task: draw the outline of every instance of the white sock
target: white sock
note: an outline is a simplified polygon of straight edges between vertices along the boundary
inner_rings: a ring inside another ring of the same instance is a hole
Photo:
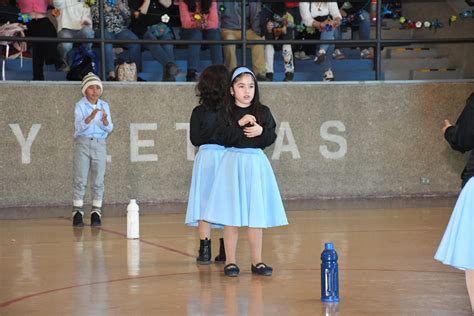
[[[94,207],[101,208],[102,206],[102,200],[93,200],[92,202],[92,206]]]

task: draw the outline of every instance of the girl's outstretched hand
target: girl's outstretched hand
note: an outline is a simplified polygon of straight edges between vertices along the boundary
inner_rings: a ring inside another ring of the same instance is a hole
[[[252,125],[254,126],[244,128],[244,135],[249,138],[251,138],[259,136],[263,133],[263,127],[258,124],[256,122]]]
[[[252,125],[256,124],[256,120],[255,116],[249,114],[245,114],[238,122],[239,126],[244,126],[250,123]]]

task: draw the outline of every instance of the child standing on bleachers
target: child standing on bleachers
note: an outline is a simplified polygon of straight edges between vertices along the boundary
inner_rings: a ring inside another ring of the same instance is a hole
[[[102,81],[94,73],[90,73],[83,78],[81,86],[81,90],[84,97],[76,103],[75,110],[74,126],[75,130],[74,137],[75,142],[74,161],[73,224],[74,227],[80,227],[84,226],[83,220],[84,208],[84,197],[86,192],[89,174],[90,173],[92,184],[92,199],[91,220],[91,226],[101,226],[102,205],[104,190],[104,180],[106,168],[107,151],[106,150],[106,142],[108,135],[113,131],[113,124],[108,103],[99,98],[103,91]]]
[[[293,17],[287,10],[285,3],[272,3],[263,6],[261,18],[262,18],[262,29],[265,39],[270,40],[292,40],[294,35],[294,21]],[[282,50],[282,55],[284,63],[285,73],[284,81],[292,81],[294,77],[294,71],[293,54],[291,44],[276,45],[270,44],[265,44],[265,59],[266,77],[271,81],[273,81],[274,75],[274,58],[275,48]]]

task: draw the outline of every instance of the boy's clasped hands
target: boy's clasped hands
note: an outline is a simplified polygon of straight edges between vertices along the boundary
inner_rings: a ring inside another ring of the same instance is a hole
[[[85,123],[88,124],[93,120],[98,112],[102,112],[102,116],[101,120],[104,125],[104,126],[108,126],[109,123],[107,118],[107,114],[105,110],[96,108],[92,112],[85,120]]]

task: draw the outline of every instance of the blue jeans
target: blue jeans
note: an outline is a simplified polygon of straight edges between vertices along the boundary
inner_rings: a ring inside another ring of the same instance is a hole
[[[366,40],[370,39],[370,29],[371,27],[370,16],[368,12],[364,10],[362,10],[359,17],[357,17],[358,24],[359,30],[359,39],[362,40]],[[335,34],[335,39],[342,39],[342,33],[340,29],[341,28],[337,28]],[[356,38],[355,37],[353,31],[352,33],[352,39]],[[361,49],[368,48],[366,47],[361,47]]]
[[[122,44],[120,45],[128,50],[128,58],[122,58],[128,61],[133,62],[137,65],[137,70],[140,71],[142,67],[141,49],[140,44]],[[130,29],[125,29],[119,33],[105,32],[105,39],[115,39],[122,40],[135,39],[139,39]],[[109,44],[105,44],[105,69],[107,73],[114,71],[113,44],[107,43]],[[100,37],[100,34],[97,30],[96,37]]]
[[[145,49],[149,50],[153,58],[156,60],[164,67],[167,63],[174,62],[173,45],[169,44],[145,44],[144,47]],[[152,40],[167,40],[172,38],[170,33],[167,33],[159,37],[156,36],[149,31],[144,34],[143,39]]]
[[[75,30],[63,28],[58,34],[58,38],[73,38],[90,39],[94,39],[94,31],[91,26],[85,26],[79,30]],[[62,42],[58,44],[58,51],[61,58],[63,62],[70,66],[73,61],[74,56],[72,53],[73,43],[69,42]],[[92,47],[92,43],[82,43],[84,48],[89,51]]]
[[[327,70],[331,68],[332,64],[332,53],[334,50],[335,45],[333,44],[321,44],[319,48],[325,50],[326,54],[324,62],[322,64],[325,70]],[[320,33],[320,39],[323,40],[334,40],[335,38],[335,29],[330,30],[332,31],[324,31]]]
[[[210,40],[221,40],[220,31],[217,29],[207,29],[203,30],[197,29],[181,29],[181,35],[182,39],[189,40],[201,40],[205,39]],[[192,69],[197,70],[199,65],[200,57],[200,53],[201,45],[188,45],[188,49],[187,66],[188,70]],[[210,48],[212,64],[223,64],[223,58],[222,47],[219,43],[214,45],[210,45]]]

